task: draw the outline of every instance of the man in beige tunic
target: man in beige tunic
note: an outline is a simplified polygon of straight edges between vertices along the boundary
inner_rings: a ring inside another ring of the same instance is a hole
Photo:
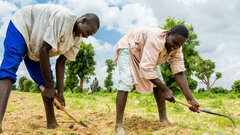
[[[137,29],[129,32],[117,43],[115,51],[115,57],[114,62],[116,66],[119,66],[119,83],[116,104],[116,124],[115,131],[117,135],[127,134],[124,129],[122,124],[123,122],[123,115],[127,99],[127,96],[131,89],[133,83],[135,85],[137,91],[141,93],[148,94],[153,91],[158,106],[159,118],[161,122],[166,121],[168,122],[165,105],[165,99],[171,102],[175,102],[172,91],[167,87],[159,77],[159,66],[169,60],[171,67],[172,72],[174,75],[177,83],[183,92],[188,102],[188,103],[192,105],[189,109],[197,113],[199,105],[194,99],[188,85],[186,77],[184,73],[185,69],[182,51],[182,46],[188,38],[188,31],[186,27],[182,25],[176,25],[169,31],[158,28],[146,27]],[[155,86],[153,89],[153,84]]]
[[[94,14],[89,13],[79,17],[75,15],[69,10],[57,5],[50,5],[46,4],[44,5],[36,5],[24,7],[15,13],[9,23],[4,43],[4,57],[0,69],[0,134],[2,131],[2,122],[11,89],[12,84],[16,82],[16,72],[23,59],[31,78],[38,84],[38,88],[41,85],[45,86],[45,90],[42,96],[45,108],[47,120],[47,128],[54,128],[58,127],[55,117],[52,102],[55,95],[64,107],[65,103],[63,95],[64,85],[64,78],[65,60],[68,59],[74,61],[80,47],[82,37],[88,38],[87,37],[96,33],[99,28],[99,18]],[[55,56],[59,56],[56,61],[56,84],[58,92],[56,93],[53,87],[53,78],[50,66],[49,57],[53,57]]]

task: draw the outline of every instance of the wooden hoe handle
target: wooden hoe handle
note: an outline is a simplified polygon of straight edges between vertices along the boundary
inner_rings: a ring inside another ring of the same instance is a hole
[[[79,121],[67,111],[64,107],[64,106],[61,105],[61,104],[55,96],[54,99],[53,103],[55,103],[60,109],[61,110],[70,117],[77,123],[83,125],[84,127],[88,127],[86,124],[81,121]],[[43,93],[45,89],[45,87],[43,86],[41,86],[39,87],[42,92]]]

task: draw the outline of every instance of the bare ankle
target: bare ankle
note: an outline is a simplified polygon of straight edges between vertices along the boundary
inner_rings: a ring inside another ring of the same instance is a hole
[[[59,126],[57,122],[51,122],[53,123],[48,123],[47,125],[47,129],[54,129],[58,127]]]

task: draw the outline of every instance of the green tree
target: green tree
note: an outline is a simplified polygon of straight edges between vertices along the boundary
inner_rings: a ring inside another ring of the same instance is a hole
[[[70,89],[71,92],[74,93],[73,90],[77,85],[79,82],[79,80],[76,75],[72,74],[71,74],[67,76],[65,82],[65,86]]]
[[[215,94],[219,93],[223,93],[227,94],[228,92],[228,90],[223,88],[224,87],[214,87],[212,88],[211,89],[212,94],[213,93],[217,93]]]
[[[182,45],[182,50],[184,57],[184,62],[186,70],[184,73],[186,75],[189,86],[192,91],[196,90],[198,84],[197,81],[192,78],[192,77],[194,74],[196,62],[200,57],[195,47],[199,45],[199,41],[197,39],[197,35],[194,31],[194,29],[192,25],[186,25],[184,20],[175,20],[174,16],[173,18],[170,17],[166,19],[166,22],[164,26],[160,28],[167,30],[170,30],[173,26],[181,24],[187,27],[189,31],[189,36],[187,40],[183,46]],[[167,61],[167,62],[161,65],[161,70],[165,84],[171,89],[175,92],[180,89],[175,81],[174,76],[171,71],[169,61]]]
[[[12,90],[17,90],[16,84],[12,84]]]
[[[18,86],[20,91],[23,91],[24,89],[24,85],[23,84],[24,80],[27,80],[27,77],[23,76],[21,77],[20,78],[18,83],[20,84]]]
[[[218,72],[216,72],[214,71],[215,67],[215,63],[208,59],[208,60],[199,59],[197,63],[195,76],[199,79],[206,85],[207,89],[207,91],[209,91],[210,92],[213,85],[215,84],[216,80],[220,79],[222,77],[222,73]],[[215,73],[215,79],[213,83],[211,84],[210,85],[210,80],[211,76]]]
[[[112,77],[112,71],[115,70],[114,64],[112,59],[107,59],[105,62],[107,66],[107,70],[106,71],[108,74],[104,81],[104,85],[107,89],[108,92],[112,92],[112,87],[114,83],[113,84]]]
[[[34,82],[28,79],[26,79],[25,81],[24,79],[23,86],[23,91],[26,92],[30,92],[32,90]]]
[[[236,80],[232,86],[232,88],[233,92],[238,93],[240,93],[240,80],[237,80],[237,82]]]
[[[67,73],[69,76],[74,75],[79,77],[80,79],[80,92],[82,92],[83,84],[84,81],[86,81],[88,82],[91,75],[95,75],[94,70],[95,72],[95,68],[96,62],[95,63],[94,59],[95,52],[92,45],[90,44],[85,44],[83,41],[81,45],[80,44],[80,49],[76,57],[76,60],[71,62],[72,61],[68,61],[66,62],[67,68]]]

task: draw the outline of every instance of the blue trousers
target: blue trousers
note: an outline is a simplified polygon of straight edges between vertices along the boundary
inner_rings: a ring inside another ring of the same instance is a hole
[[[4,40],[4,55],[0,68],[0,79],[4,79],[6,78],[10,79],[14,84],[16,81],[16,77],[17,77],[16,73],[21,62],[24,60],[24,62],[31,77],[38,85],[37,87],[39,88],[40,84],[41,85],[45,86],[44,80],[41,73],[40,66],[40,62],[38,61],[34,61],[30,59],[29,58],[27,54],[27,46],[25,41],[22,35],[17,29],[11,21],[10,21],[7,29],[6,36]],[[52,70],[51,69],[51,74],[52,80],[53,80]],[[52,81],[53,83],[54,83],[54,81]]]

